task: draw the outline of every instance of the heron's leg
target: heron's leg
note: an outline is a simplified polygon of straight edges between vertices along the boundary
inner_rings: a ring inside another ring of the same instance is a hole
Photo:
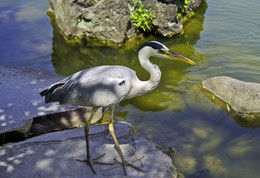
[[[78,160],[76,161],[83,162],[87,162],[90,166],[94,174],[96,173],[93,167],[93,164],[97,162],[98,163],[100,162],[95,161],[98,159],[105,155],[105,154],[102,155],[98,157],[91,160],[89,150],[89,127],[92,119],[96,112],[98,108],[93,107],[93,109],[91,115],[87,121],[87,122],[84,127],[85,137],[86,143],[86,147],[87,159],[85,160]],[[84,117],[86,117],[86,113],[85,112]],[[104,164],[106,164],[105,162]],[[109,164],[108,162],[107,164]]]
[[[122,152],[120,148],[116,137],[114,132],[113,121],[113,117],[115,105],[112,105],[110,109],[110,116],[109,127],[109,131],[111,135],[112,136],[115,143],[120,156],[121,157],[124,170],[125,175],[127,175],[126,170],[126,162]]]
[[[116,137],[114,132],[113,121],[113,116],[115,105],[112,105],[110,109],[110,118],[109,127],[109,131],[111,135],[112,136],[118,150],[120,156],[122,160],[124,171],[125,175],[127,175],[126,170],[126,164],[125,159],[122,152],[120,148]]]
[[[146,172],[146,171],[131,164],[137,161],[140,161],[143,157],[137,159],[131,162],[128,162],[126,161],[120,148],[116,137],[114,132],[113,121],[113,116],[115,105],[113,105],[112,107],[111,105],[110,112],[110,116],[109,129],[111,136],[112,136],[117,148],[122,161],[122,162],[115,160],[116,162],[117,163],[122,165],[123,166],[125,175],[127,176],[126,167],[127,166],[131,167],[135,169],[144,173]]]

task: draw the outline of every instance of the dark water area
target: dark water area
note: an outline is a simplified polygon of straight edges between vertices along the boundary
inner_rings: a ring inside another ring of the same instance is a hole
[[[160,41],[174,51],[195,61],[198,65],[192,66],[187,64],[154,58],[150,60],[159,66],[162,72],[161,82],[155,90],[149,94],[121,102],[116,108],[116,119],[128,121],[136,126],[141,135],[161,150],[165,150],[169,147],[175,148],[176,152],[173,157],[173,161],[178,171],[182,173],[187,177],[226,177],[230,178],[244,177],[255,178],[260,176],[259,164],[260,156],[260,128],[237,122],[228,111],[216,105],[195,90],[193,86],[210,77],[223,75],[250,82],[260,82],[260,5],[256,0],[244,1],[216,1],[210,0],[196,11],[194,16],[184,24],[185,31],[184,35],[171,38],[161,38],[152,36],[130,42],[119,48],[97,46],[86,41],[78,42],[67,42],[59,31],[52,17],[47,16],[48,1],[30,0],[15,1],[11,0],[0,0],[0,65],[22,66],[36,68],[45,72],[63,75],[69,75],[83,69],[100,65],[124,65],[136,70],[139,79],[145,80],[149,79],[149,74],[144,72],[137,59],[137,53],[140,46],[147,41],[154,40]]]

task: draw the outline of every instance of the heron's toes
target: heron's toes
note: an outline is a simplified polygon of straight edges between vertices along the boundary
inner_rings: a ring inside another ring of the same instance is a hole
[[[115,163],[116,162],[110,163],[96,161],[105,155],[105,153],[97,157],[96,158],[83,160],[77,159],[78,162],[84,162],[90,165],[91,168],[94,174],[96,173],[93,166],[95,164],[110,165],[114,165]]]
[[[89,165],[91,168],[94,174],[96,174],[95,170],[94,169],[92,160],[87,160],[89,159],[83,160],[77,159],[78,162],[83,162],[89,164]]]
[[[140,161],[145,157],[143,156],[139,158],[135,160],[130,162],[125,161],[121,162],[123,161],[119,161],[115,159],[115,162],[118,164],[122,165],[124,169],[125,175],[127,176],[126,170],[126,166],[132,167],[133,168],[137,170],[138,171],[145,173],[147,171],[143,169],[143,165],[141,163],[142,168],[140,168],[132,164],[138,161]]]

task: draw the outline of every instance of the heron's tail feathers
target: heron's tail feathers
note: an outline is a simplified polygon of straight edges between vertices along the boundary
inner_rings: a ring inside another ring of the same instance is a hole
[[[45,96],[48,92],[49,89],[46,89],[40,92],[41,97]]]
[[[40,94],[43,98],[45,95],[45,103],[53,102],[55,101],[59,101],[59,95],[60,97],[59,92],[60,94],[59,89],[65,84],[63,83],[59,83],[55,84],[51,86],[49,86],[51,87],[40,92]]]

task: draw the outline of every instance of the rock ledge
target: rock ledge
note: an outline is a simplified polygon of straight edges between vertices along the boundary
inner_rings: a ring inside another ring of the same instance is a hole
[[[133,7],[132,0],[70,0],[64,1],[54,0],[50,0],[50,6],[47,11],[53,14],[57,25],[65,35],[66,37],[71,38],[75,37],[80,38],[84,37],[88,39],[96,39],[106,43],[121,44],[127,40],[137,37],[139,33],[134,27],[133,23],[131,22],[130,11]],[[146,2],[146,8],[151,10],[152,13],[155,18],[152,20],[152,24],[157,34],[166,37],[170,37],[176,34],[179,34],[183,32],[183,27],[177,16],[178,6],[180,2],[179,0],[150,0]],[[204,0],[193,0],[190,4],[190,10],[193,11],[199,6],[204,3]]]
[[[0,147],[0,168],[1,176],[6,177],[101,177],[124,177],[123,168],[117,164],[111,166],[105,165],[93,165],[97,173],[95,175],[87,164],[76,162],[76,159],[85,159],[86,153],[84,130],[82,127],[77,129],[74,129],[51,133],[32,138],[24,141],[2,147]],[[115,123],[115,132],[126,160],[131,161],[144,156],[142,160],[135,163],[135,166],[140,167],[147,171],[145,174],[127,166],[128,177],[176,177],[176,173],[172,164],[172,160],[166,155],[157,149],[136,133],[135,129],[131,124],[125,123]],[[90,127],[90,149],[92,157],[96,157],[104,153],[107,153],[98,161],[109,162],[114,162],[114,158],[121,160],[115,148],[113,140],[109,133],[107,124],[98,126],[94,125]]]

